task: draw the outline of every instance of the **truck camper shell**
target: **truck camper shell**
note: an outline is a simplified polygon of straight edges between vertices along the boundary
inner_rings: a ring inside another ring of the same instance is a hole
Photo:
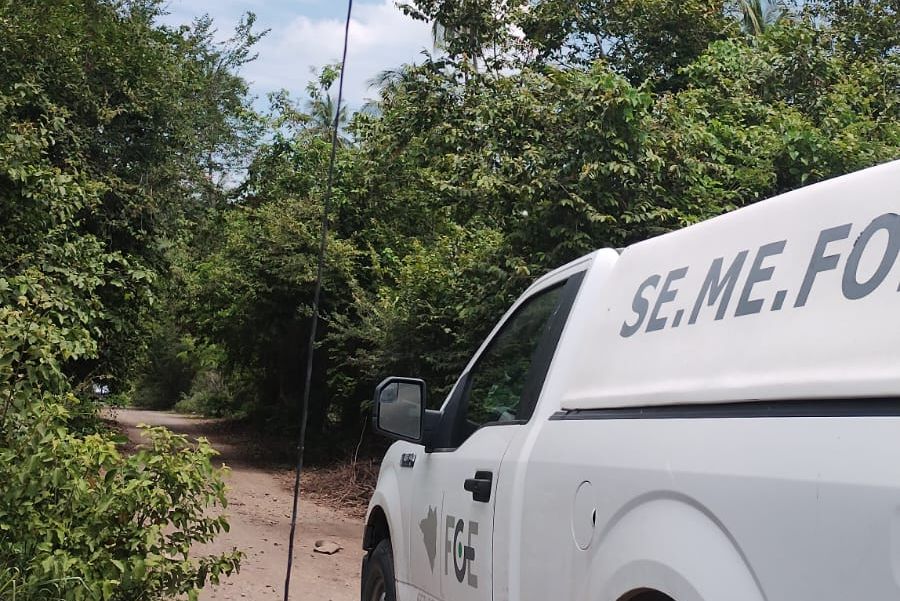
[[[900,397],[900,215],[900,161],[894,162],[802,188],[693,226],[633,245],[618,254],[611,250],[595,253],[558,350],[568,361],[553,367],[567,373],[560,407],[565,411],[665,405]]]

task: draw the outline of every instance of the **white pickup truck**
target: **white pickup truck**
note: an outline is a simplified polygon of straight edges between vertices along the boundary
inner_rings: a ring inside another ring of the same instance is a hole
[[[900,170],[899,161],[804,188],[709,221],[619,250],[599,250],[542,277],[512,306],[474,356],[439,411],[425,410],[425,382],[407,378],[388,378],[377,388],[375,418],[377,430],[398,440],[387,452],[367,516],[362,601],[888,601],[900,599]]]

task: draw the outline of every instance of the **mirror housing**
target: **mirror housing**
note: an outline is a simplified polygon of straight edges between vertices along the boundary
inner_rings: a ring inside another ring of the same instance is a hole
[[[373,421],[376,432],[393,439],[422,444],[425,439],[426,387],[424,380],[410,378],[388,377],[377,386],[374,398]]]

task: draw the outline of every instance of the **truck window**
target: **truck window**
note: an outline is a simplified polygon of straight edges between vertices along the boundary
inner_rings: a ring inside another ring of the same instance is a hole
[[[551,318],[559,306],[564,286],[560,285],[538,293],[526,301],[505,324],[486,349],[470,372],[466,417],[469,427],[473,429],[490,422],[506,422],[524,419],[519,414],[519,409],[536,349],[549,326]]]

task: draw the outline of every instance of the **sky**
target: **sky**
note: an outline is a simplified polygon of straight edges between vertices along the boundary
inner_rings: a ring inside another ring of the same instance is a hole
[[[257,30],[270,29],[268,35],[257,45],[258,59],[243,68],[241,74],[250,84],[258,108],[265,108],[267,92],[288,89],[296,99],[304,99],[306,85],[313,76],[310,69],[340,61],[347,5],[345,0],[168,0],[168,14],[161,20],[168,25],[188,24],[196,17],[208,14],[216,24],[218,40],[228,39],[241,16],[249,10],[257,15]],[[432,49],[430,25],[406,17],[395,5],[395,0],[354,0],[344,94],[348,105],[355,109],[377,93],[369,88],[368,83],[378,72],[422,59],[421,51]]]

